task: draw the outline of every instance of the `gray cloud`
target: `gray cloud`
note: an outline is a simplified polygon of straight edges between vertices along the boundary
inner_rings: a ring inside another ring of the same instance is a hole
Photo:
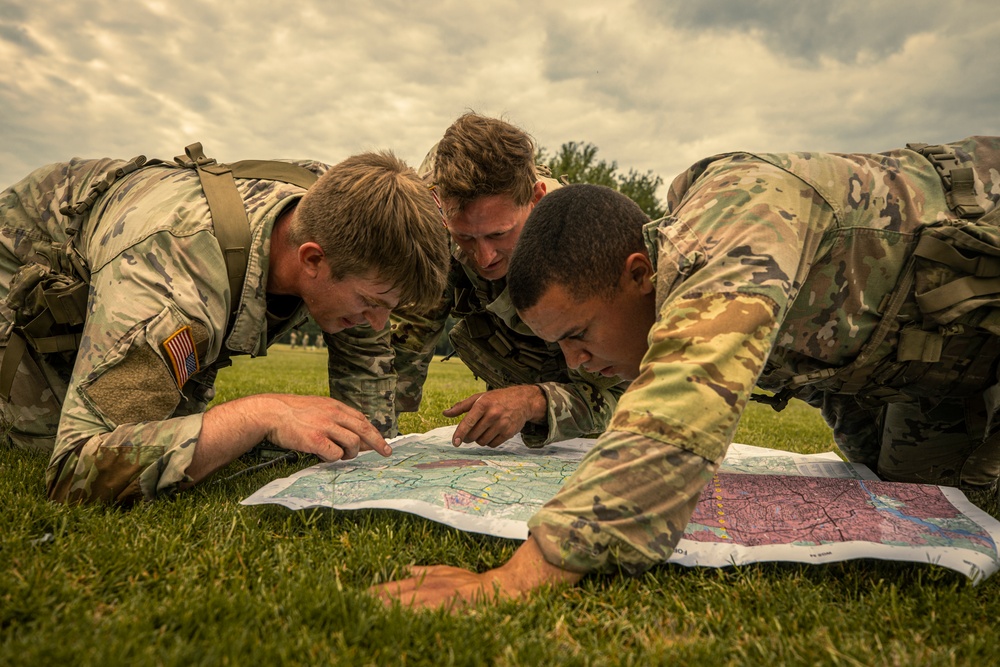
[[[17,46],[26,54],[33,56],[37,56],[42,54],[43,50],[39,44],[33,39],[23,27],[6,23],[0,23],[0,40],[5,41]]]
[[[884,0],[869,7],[855,0],[836,3],[655,2],[643,0],[610,8],[599,0],[584,0],[570,5],[518,1],[501,4],[447,0],[435,3],[253,0],[227,5],[191,0],[146,0],[124,5],[108,1],[7,0],[0,12],[0,185],[7,185],[38,165],[72,156],[174,156],[196,139],[218,158],[312,157],[333,162],[363,149],[388,148],[415,164],[456,116],[468,109],[506,117],[530,131],[550,152],[569,140],[590,141],[624,169],[652,170],[667,179],[704,155],[731,150],[881,150],[916,140],[943,141],[974,133],[999,133],[1000,57],[992,48],[998,22],[979,0],[942,4],[916,0]]]
[[[814,65],[823,57],[849,63],[865,58],[880,60],[901,50],[907,39],[920,33],[932,31],[945,25],[957,5],[976,6],[986,9],[985,2],[959,0],[946,3],[935,0],[912,0],[906,3],[876,2],[869,0],[839,0],[835,2],[804,0],[760,0],[746,1],[720,0],[642,0],[639,6],[651,16],[680,29],[694,31],[732,31],[754,35],[771,50]]]

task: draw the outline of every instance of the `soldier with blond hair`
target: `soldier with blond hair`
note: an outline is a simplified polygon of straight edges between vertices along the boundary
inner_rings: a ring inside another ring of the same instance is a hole
[[[197,482],[263,441],[332,461],[372,449],[388,456],[390,448],[359,411],[328,397],[259,394],[221,403],[206,411],[218,370],[234,355],[265,355],[267,347],[310,315],[325,331],[334,332],[366,322],[381,328],[394,308],[422,309],[435,304],[444,286],[448,250],[434,199],[416,173],[390,153],[365,153],[331,166],[313,161],[243,161],[220,166],[195,144],[172,164],[155,160],[76,159],[43,167],[0,194],[0,406],[8,437],[15,446],[52,452],[46,480],[50,497],[59,501],[129,503],[173,493]]]

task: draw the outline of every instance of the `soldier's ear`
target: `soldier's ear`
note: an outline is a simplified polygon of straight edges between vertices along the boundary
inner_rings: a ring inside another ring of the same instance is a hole
[[[532,206],[537,204],[547,191],[547,186],[543,181],[539,180],[534,183],[531,202],[530,202]]]
[[[325,265],[325,254],[322,248],[315,242],[310,241],[300,245],[297,250],[297,257],[303,272],[310,277],[316,277],[321,275],[325,275],[324,271]]]
[[[655,272],[648,256],[644,251],[630,254],[626,259],[623,273],[626,280],[633,286],[638,289],[639,293],[644,295],[652,292],[655,288],[653,281],[653,277]]]

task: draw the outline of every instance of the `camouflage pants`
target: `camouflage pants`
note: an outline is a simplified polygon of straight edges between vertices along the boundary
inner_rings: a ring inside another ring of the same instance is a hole
[[[14,378],[9,403],[0,399],[1,434],[4,429],[12,444],[18,448],[52,453],[62,406],[67,390],[67,384],[71,369],[71,359],[65,359],[58,355],[48,360],[35,356],[30,349],[25,352]],[[0,319],[0,360],[6,351],[10,333],[10,325]]]
[[[993,487],[1000,476],[1000,384],[980,394],[968,397],[949,397],[933,400],[919,399],[881,404],[862,405],[852,396],[826,394],[818,405],[834,431],[835,441],[848,460],[866,464],[886,480],[952,486],[970,490]]]

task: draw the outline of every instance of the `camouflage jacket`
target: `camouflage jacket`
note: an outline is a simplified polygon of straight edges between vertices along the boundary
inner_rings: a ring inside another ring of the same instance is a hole
[[[723,459],[745,405],[766,366],[771,390],[802,371],[844,367],[855,359],[880,322],[884,299],[893,291],[924,228],[957,220],[933,164],[916,152],[904,149],[878,154],[726,154],[702,160],[672,182],[668,197],[669,215],[647,226],[647,247],[656,269],[657,315],[639,375],[620,400],[611,425],[567,484],[528,524],[549,561],[570,570],[587,571],[619,567],[636,572],[668,558],[680,537],[703,488]],[[962,163],[974,165],[977,204],[989,213],[1000,199],[1000,138],[976,137],[953,144]],[[888,337],[872,363],[891,354],[899,338]]]
[[[534,335],[518,316],[511,303],[504,279],[491,282],[478,276],[460,249],[453,245],[453,260],[446,291],[438,308],[421,316],[392,314],[391,329],[374,333],[370,327],[360,327],[337,334],[327,334],[331,396],[353,405],[365,413],[387,437],[398,434],[397,414],[418,411],[430,363],[449,316],[456,317],[456,327],[464,320],[478,330],[504,339],[497,346],[512,349],[507,355],[530,355],[539,368],[530,381],[538,385],[547,399],[547,420],[545,425],[527,423],[521,436],[528,446],[539,447],[555,441],[600,434],[606,428],[625,385],[618,380],[567,368],[558,345],[546,343]],[[488,375],[503,375],[502,369],[484,369],[478,373],[492,390],[520,383],[505,377],[490,379]],[[475,373],[477,364],[491,366],[490,357],[472,358],[476,353],[458,349],[458,355]],[[560,186],[556,180],[545,178],[550,190]]]
[[[190,479],[185,475],[201,430],[202,413],[214,394],[215,362],[224,348],[231,354],[265,355],[268,344],[307,317],[299,299],[278,303],[265,294],[271,228],[280,213],[304,194],[303,188],[275,181],[236,179],[251,226],[252,238],[244,286],[235,322],[227,328],[230,295],[227,272],[198,176],[194,169],[149,166],[116,181],[85,216],[76,244],[90,272],[89,311],[63,407],[47,478],[50,496],[58,500],[125,502],[173,491]],[[1,204],[0,264],[5,276],[28,262],[46,261],[53,245],[65,241],[67,220],[60,207],[81,200],[94,182],[123,160],[74,160],[41,168],[5,192]],[[320,175],[329,167],[316,162],[296,162]]]

